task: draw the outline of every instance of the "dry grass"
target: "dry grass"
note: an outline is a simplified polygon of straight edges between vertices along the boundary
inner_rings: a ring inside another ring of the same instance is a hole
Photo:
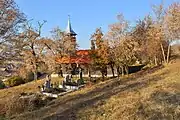
[[[61,97],[54,101],[50,102],[48,106],[32,112],[27,112],[20,115],[14,117],[14,119],[21,120],[26,120],[30,119],[37,120],[41,119],[46,120],[65,120],[69,119],[74,120],[129,120],[162,120],[175,120],[180,118],[180,60],[177,60],[172,63],[164,68],[158,70],[158,68],[148,70],[134,74],[128,77],[127,76],[121,80],[115,79],[108,80],[104,82],[101,82],[95,85],[87,87],[79,91],[77,91]]]
[[[42,80],[34,81],[21,85],[6,89],[0,90],[0,114],[3,114],[5,112],[4,109],[5,104],[9,102],[7,100],[11,98],[15,95],[18,95],[24,92],[29,93],[33,92],[34,93],[39,92],[38,86],[42,86],[40,85],[44,84],[45,80],[43,78]],[[62,80],[62,78],[52,78],[52,83],[54,82],[58,82]]]
[[[123,91],[119,92],[115,95],[112,95],[109,99],[103,100],[101,100],[97,102],[93,105],[89,107],[89,106],[79,110],[76,114],[76,118],[83,120],[138,120],[173,120],[178,120],[180,117],[180,61],[177,61],[171,65],[167,66],[163,69],[156,72],[152,74],[146,75],[139,78],[128,83],[129,84],[136,83],[140,83],[141,84],[137,84],[134,88],[132,87]],[[122,88],[117,88],[120,89]]]

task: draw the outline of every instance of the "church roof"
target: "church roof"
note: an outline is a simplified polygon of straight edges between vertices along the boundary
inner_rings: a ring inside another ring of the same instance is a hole
[[[86,64],[90,64],[92,60],[91,61],[90,54],[90,50],[77,50],[76,52],[76,56],[74,57],[65,57],[59,58],[61,57],[58,58],[57,56],[56,62],[64,64],[73,63]]]
[[[65,34],[77,35],[74,31],[71,26],[70,17],[68,19],[68,24],[65,32],[67,33]]]

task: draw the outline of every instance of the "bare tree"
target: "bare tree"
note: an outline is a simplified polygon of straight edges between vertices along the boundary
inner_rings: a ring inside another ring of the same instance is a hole
[[[103,79],[104,81],[104,78],[107,72],[107,66],[109,62],[109,48],[107,40],[104,39],[103,36],[104,38],[101,28],[97,28],[95,32],[96,33],[93,33],[91,37],[91,41],[94,41],[95,43],[96,49],[94,50],[92,50],[91,55],[92,60],[93,58],[93,64],[92,62],[93,66],[94,66],[101,71]]]
[[[34,73],[34,80],[37,80],[38,64],[39,63],[41,62],[41,54],[43,51],[44,50],[39,50],[39,47],[38,47],[41,34],[41,30],[43,26],[46,21],[41,22],[43,23],[38,22],[38,26],[37,28],[33,28],[31,24],[30,23],[29,21],[27,24],[25,24],[23,33],[20,36],[21,40],[22,39],[24,43],[24,49],[22,50],[23,54],[23,58],[26,68]]]
[[[7,61],[8,60],[13,60],[11,59],[16,58],[18,52],[18,46],[15,45],[19,45],[19,41],[16,39],[19,31],[19,29],[24,21],[26,21],[24,14],[20,12],[14,0],[0,0],[0,62],[2,63]]]
[[[78,46],[76,42],[75,38],[69,35],[68,35],[58,27],[55,28],[51,31],[52,35],[52,39],[55,41],[56,45],[57,45],[55,49],[56,49],[57,52],[63,56],[64,55],[71,56],[75,54],[75,50],[76,51]]]
[[[128,74],[128,65],[134,64],[131,62],[134,61],[134,57],[135,58],[133,50],[134,50],[134,45],[132,41],[130,40],[132,39],[129,33],[129,25],[128,21],[125,20],[122,14],[118,15],[118,23],[117,23],[110,25],[109,30],[106,36],[107,40],[108,39],[110,46],[110,52],[111,60],[113,60],[117,67],[118,75],[120,74],[120,70],[119,70],[121,67],[121,71],[122,75],[124,75],[124,71],[125,69]]]
[[[178,2],[176,2],[171,5],[169,7],[166,12],[165,19],[165,32],[167,33],[166,35],[169,43],[167,55],[167,64],[169,61],[171,46],[171,44],[169,44],[173,41],[178,40],[180,39],[180,3]]]

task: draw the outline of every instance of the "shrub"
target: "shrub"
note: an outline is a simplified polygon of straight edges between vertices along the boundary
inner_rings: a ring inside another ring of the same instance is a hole
[[[12,77],[5,81],[5,85],[7,86],[14,87],[12,86],[17,86],[21,84],[24,84],[26,82],[23,80],[24,79],[18,76],[13,76],[15,77]]]
[[[4,83],[2,83],[4,82],[0,80],[0,89],[2,89],[6,87]]]
[[[24,83],[30,82],[34,80],[34,73],[32,72],[28,72],[24,80],[26,82]],[[39,76],[44,75],[40,72],[37,72],[37,77],[41,77]]]
[[[23,80],[27,83],[28,82],[30,82],[34,80],[34,73],[32,72],[28,72],[25,79]]]
[[[78,79],[77,81],[78,85],[80,85],[84,84],[84,80],[82,79]]]
[[[6,120],[6,118],[4,116],[0,115],[0,120]]]

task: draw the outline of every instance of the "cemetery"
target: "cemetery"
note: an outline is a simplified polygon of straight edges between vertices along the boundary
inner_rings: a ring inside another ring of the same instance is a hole
[[[42,93],[44,95],[51,97],[58,98],[56,97],[64,95],[66,94],[80,89],[84,87],[85,85],[85,83],[82,76],[82,71],[79,72],[79,77],[74,79],[74,81],[72,75],[73,74],[68,74],[64,77],[63,81],[55,82],[56,83],[51,83],[51,76],[49,75],[46,76],[46,80],[42,86],[38,86],[40,91],[40,93]]]

